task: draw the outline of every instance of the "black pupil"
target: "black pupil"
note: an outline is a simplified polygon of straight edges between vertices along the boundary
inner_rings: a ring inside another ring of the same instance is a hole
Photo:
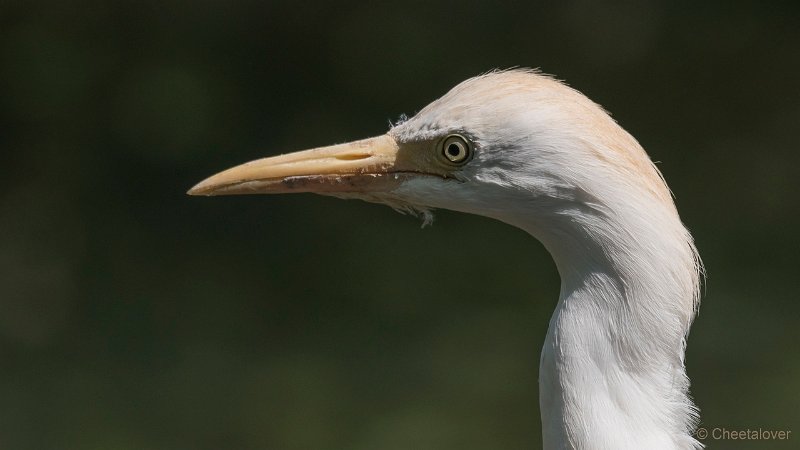
[[[461,148],[458,144],[454,143],[448,144],[447,151],[450,156],[455,157],[459,156],[461,152]]]

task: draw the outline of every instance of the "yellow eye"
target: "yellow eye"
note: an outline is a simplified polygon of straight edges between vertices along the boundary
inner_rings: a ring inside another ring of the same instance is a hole
[[[446,160],[454,164],[463,164],[469,161],[472,155],[472,144],[463,136],[456,134],[452,134],[444,138],[441,144],[441,151]]]

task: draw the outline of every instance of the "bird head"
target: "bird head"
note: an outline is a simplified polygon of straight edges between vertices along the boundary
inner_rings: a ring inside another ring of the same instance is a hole
[[[541,380],[545,448],[563,448],[562,442],[592,444],[605,441],[607,448],[650,448],[667,443],[671,432],[677,448],[697,447],[688,432],[692,427],[691,403],[686,394],[687,381],[682,366],[686,334],[697,306],[701,264],[690,235],[680,221],[663,178],[636,140],[615,123],[603,109],[578,92],[551,78],[529,70],[492,72],[467,80],[379,137],[266,158],[239,165],[204,180],[188,192],[194,195],[257,194],[308,192],[385,203],[400,211],[419,213],[429,221],[431,208],[443,208],[492,217],[519,227],[537,237],[552,254],[562,279],[562,296],[543,348]],[[624,433],[602,434],[609,417],[631,418],[630,411],[644,411]],[[597,416],[601,403],[619,407],[619,416]],[[648,430],[640,440],[632,435],[639,430]],[[633,384],[637,395],[628,395]]]
[[[658,173],[641,147],[598,106],[580,93],[552,78],[531,70],[518,69],[488,73],[463,82],[410,118],[392,127],[387,134],[377,137],[255,160],[218,173],[199,183],[188,192],[192,195],[265,194],[310,192],[344,198],[355,198],[386,204],[403,212],[419,213],[429,220],[431,208],[443,208],[488,216],[512,223],[519,222],[522,211],[529,222],[602,202],[603,189],[611,184],[630,184],[669,200],[669,195]]]

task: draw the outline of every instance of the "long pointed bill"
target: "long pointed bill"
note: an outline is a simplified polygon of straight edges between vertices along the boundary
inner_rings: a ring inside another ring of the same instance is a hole
[[[221,195],[308,192],[322,193],[388,191],[419,170],[409,163],[408,158],[400,157],[400,147],[392,136],[384,135],[378,137],[256,160],[234,167],[209,177],[187,192],[191,195]]]

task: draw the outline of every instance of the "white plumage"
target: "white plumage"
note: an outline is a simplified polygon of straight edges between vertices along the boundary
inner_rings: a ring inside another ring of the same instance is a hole
[[[691,236],[681,222],[664,179],[636,140],[622,129],[603,110],[580,93],[551,78],[527,69],[489,73],[463,82],[382,137],[254,161],[210,177],[189,193],[210,195],[250,193],[311,192],[386,203],[398,210],[420,212],[429,218],[431,208],[444,208],[491,217],[521,228],[541,241],[554,258],[561,278],[561,293],[542,349],[539,380],[544,449],[687,449],[703,447],[691,436],[698,416],[688,394],[689,383],[684,367],[685,339],[697,308],[701,266]],[[469,146],[469,159],[448,162],[443,140],[454,135]]]

